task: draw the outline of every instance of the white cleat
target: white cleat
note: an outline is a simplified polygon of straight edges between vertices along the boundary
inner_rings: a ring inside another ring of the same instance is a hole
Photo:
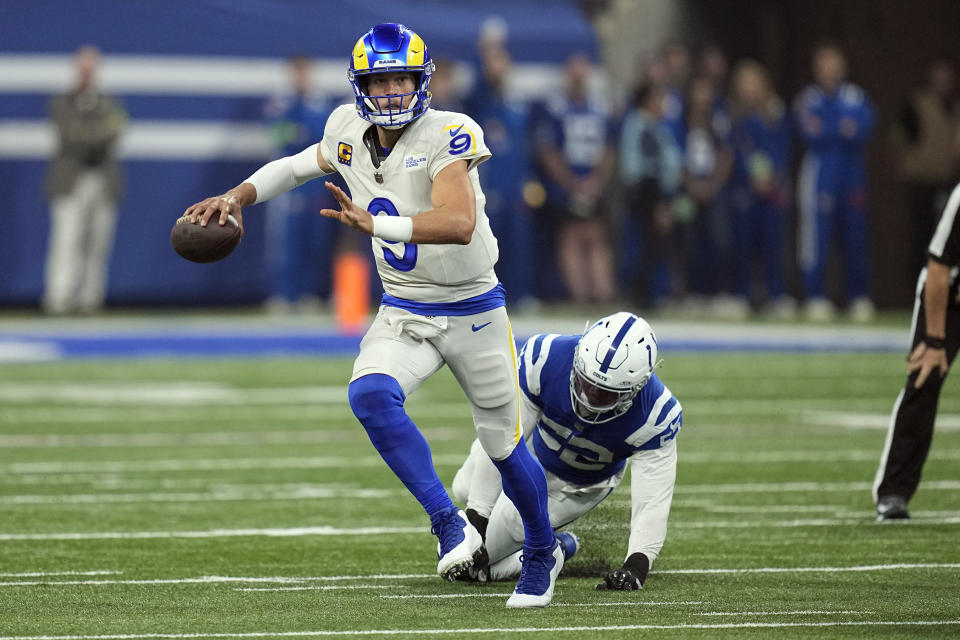
[[[807,301],[804,308],[805,319],[810,322],[815,322],[819,323],[832,321],[836,314],[836,309],[832,302],[828,299],[823,297],[816,297]]]
[[[450,510],[444,520],[430,529],[438,538],[438,574],[447,581],[454,581],[460,576],[466,574],[474,563],[474,556],[483,544],[483,540],[479,533],[468,520],[463,510]]]
[[[561,570],[564,562],[564,553],[560,544],[555,541],[552,548],[532,551],[525,547],[521,573],[515,590],[506,603],[506,608],[540,608],[548,606],[551,602],[557,577]]]
[[[866,297],[859,297],[851,302],[848,311],[849,316],[852,321],[858,323],[869,323],[875,318],[876,312],[876,308],[870,299]]]

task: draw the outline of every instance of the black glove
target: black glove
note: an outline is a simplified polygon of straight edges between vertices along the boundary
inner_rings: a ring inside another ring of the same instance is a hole
[[[596,585],[597,590],[611,590],[630,591],[642,589],[649,570],[649,559],[643,554],[638,552],[631,555],[621,568],[607,572],[603,577],[603,581]]]

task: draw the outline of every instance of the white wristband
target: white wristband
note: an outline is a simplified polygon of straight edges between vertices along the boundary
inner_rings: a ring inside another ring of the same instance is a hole
[[[399,242],[409,242],[412,236],[413,219],[410,217],[383,215],[373,216],[373,225],[372,236],[390,241]]]

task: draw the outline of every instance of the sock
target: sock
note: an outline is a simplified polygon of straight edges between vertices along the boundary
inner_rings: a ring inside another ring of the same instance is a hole
[[[371,442],[393,472],[420,503],[433,520],[455,507],[438,476],[434,467],[428,443],[403,408],[405,396],[397,380],[384,374],[370,374],[351,382],[349,386],[349,399],[352,410],[365,429]]]
[[[515,579],[520,575],[522,568],[522,564],[520,558],[522,554],[522,550],[518,550],[512,554],[489,566],[488,573],[488,581],[497,581]]]
[[[527,448],[522,439],[507,458],[493,461],[500,472],[504,492],[513,503],[520,514],[524,525],[525,537],[524,545],[535,549],[550,548],[554,542],[554,533],[551,525],[547,508],[547,487],[543,469]]]

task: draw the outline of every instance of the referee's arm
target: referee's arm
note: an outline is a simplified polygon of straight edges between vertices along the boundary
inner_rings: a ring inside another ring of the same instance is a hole
[[[924,338],[911,353],[908,360],[908,370],[912,373],[919,370],[914,386],[921,388],[933,370],[938,368],[941,378],[947,374],[948,366],[945,346],[946,316],[950,282],[948,266],[931,257],[928,261],[926,282],[924,287],[925,331]]]

